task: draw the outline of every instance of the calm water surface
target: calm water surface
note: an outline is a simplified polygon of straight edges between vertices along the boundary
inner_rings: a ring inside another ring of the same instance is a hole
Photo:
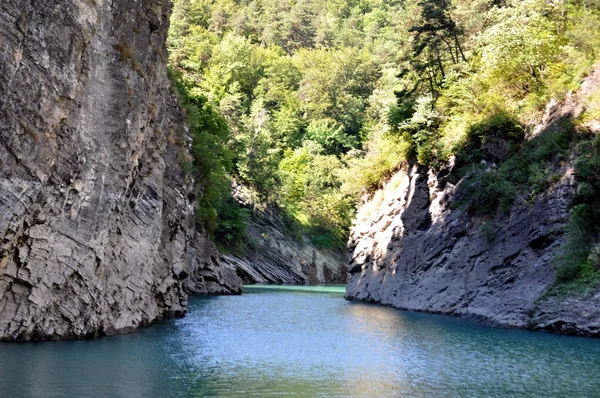
[[[370,305],[346,302],[343,298],[344,287],[250,287],[242,297],[191,298],[186,318],[167,321],[131,335],[112,337],[91,341],[21,344],[0,344],[0,397],[145,397],[260,396],[468,397],[600,397],[600,341],[529,332],[492,329],[450,317],[409,313]]]

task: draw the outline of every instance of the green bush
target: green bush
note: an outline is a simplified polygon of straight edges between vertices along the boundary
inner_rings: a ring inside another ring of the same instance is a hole
[[[335,229],[335,228],[327,225],[327,224],[322,223],[308,228],[306,232],[312,244],[319,249],[330,249],[341,248],[345,247],[346,242]]]
[[[505,112],[499,112],[486,119],[469,127],[467,131],[465,143],[456,153],[457,161],[461,164],[478,163],[483,160],[499,163],[515,153],[524,139],[524,129],[516,119],[510,116]]]
[[[411,105],[404,105],[405,111],[391,115],[396,118],[403,114],[412,114],[410,118],[405,120],[393,127],[393,131],[397,134],[409,145],[407,155],[421,164],[435,166],[436,160],[440,160],[437,154],[437,149],[439,137],[439,128],[442,122],[442,117],[435,108],[435,98],[431,95],[425,95],[416,99],[413,110]]]
[[[532,201],[553,182],[558,180],[553,168],[557,162],[567,157],[576,136],[573,122],[567,119],[549,128],[534,139],[523,142],[524,136],[523,128],[513,119],[503,113],[497,113],[490,118],[473,125],[468,130],[467,139],[457,151],[457,178],[467,175],[462,203],[468,203],[467,208],[474,215],[492,217],[498,209],[508,210],[518,193],[527,194]]]
[[[246,210],[240,208],[236,201],[231,197],[230,182],[227,173],[232,167],[231,154],[226,145],[230,135],[227,123],[214,108],[210,105],[205,97],[191,94],[190,89],[179,72],[170,69],[169,76],[181,106],[185,110],[185,114],[192,138],[192,160],[183,160],[182,165],[183,172],[190,175],[197,181],[199,190],[196,208],[196,218],[198,223],[204,227],[213,239],[220,247],[236,249],[243,240],[245,234],[248,215]]]
[[[369,144],[366,151],[360,152],[355,151],[348,154],[343,158],[345,162],[346,167],[340,169],[339,174],[342,181],[341,191],[345,194],[358,199],[363,193],[376,189],[397,170],[400,165],[407,160],[409,149],[409,144],[401,138],[390,135],[386,135],[379,131],[372,131],[369,135]]]
[[[497,233],[497,226],[492,222],[483,222],[480,227],[480,231],[485,238],[488,243],[492,243],[496,237]]]
[[[471,213],[477,216],[492,216],[500,209],[504,211],[509,210],[516,196],[517,191],[514,185],[502,171],[486,169],[480,167],[475,169],[474,173],[469,177],[465,184],[467,210]]]
[[[588,257],[588,260],[593,267],[595,271],[600,271],[600,243],[596,243],[593,248],[592,248]]]
[[[572,199],[569,222],[567,228],[567,240],[562,249],[562,254],[556,258],[556,280],[558,284],[576,283],[580,285],[594,283],[600,278],[598,271],[600,255],[599,245],[600,235],[600,136],[596,136],[594,140],[581,142],[578,146],[580,154],[575,163],[575,177],[578,184],[578,191]]]
[[[214,230],[214,238],[220,250],[224,252],[242,252],[244,249],[244,240],[246,233],[248,221],[250,214],[249,210],[242,208],[238,202],[233,197],[229,197],[219,203],[217,208],[218,220],[217,224]]]

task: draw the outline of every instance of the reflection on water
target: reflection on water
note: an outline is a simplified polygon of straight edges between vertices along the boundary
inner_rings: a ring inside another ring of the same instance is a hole
[[[321,286],[317,287],[251,287],[243,297],[191,298],[188,317],[167,321],[132,335],[111,337],[93,341],[32,344],[0,344],[0,397],[60,397],[64,396],[141,397],[265,396],[269,395],[312,396],[503,397],[507,396],[576,397],[597,396],[600,386],[597,375],[600,370],[600,341],[517,331],[491,329],[449,317],[401,312],[393,309],[343,301],[342,287]]]

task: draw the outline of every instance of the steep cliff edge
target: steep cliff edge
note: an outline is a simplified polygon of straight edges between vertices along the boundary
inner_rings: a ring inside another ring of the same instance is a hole
[[[460,181],[454,186],[447,178],[447,173],[436,173],[421,166],[407,166],[392,178],[383,190],[379,191],[362,206],[351,234],[349,248],[353,251],[347,291],[347,299],[378,303],[404,309],[470,317],[497,326],[537,329],[563,333],[599,336],[600,330],[599,294],[576,298],[545,297],[545,293],[554,282],[553,255],[565,238],[565,226],[569,219],[569,201],[576,189],[572,158],[554,165],[557,178],[545,191],[532,197],[519,196],[508,212],[498,212],[492,221],[470,216],[460,204]],[[581,114],[582,107],[576,93],[561,103],[552,103],[548,108],[543,124],[533,130],[534,136],[543,135],[568,118],[574,118]],[[585,82],[582,90],[597,90],[600,85],[600,69]],[[597,122],[588,128],[598,130]]]
[[[220,268],[216,248],[195,228],[193,204],[194,184],[183,179],[179,160],[188,143],[182,116],[168,88],[165,42],[171,3],[167,0],[129,1],[38,0],[4,0],[0,7],[0,340],[14,340],[80,338],[127,331],[167,316],[181,315],[186,311],[187,291],[206,294],[240,291],[239,278]]]
[[[246,249],[244,255],[222,255],[223,261],[236,271],[238,276],[248,283],[317,284],[321,283],[344,284],[347,280],[347,254],[343,251],[332,249],[320,249],[314,246],[305,235],[293,236],[284,223],[281,212],[273,207],[263,211],[254,211],[249,220],[246,241]]]

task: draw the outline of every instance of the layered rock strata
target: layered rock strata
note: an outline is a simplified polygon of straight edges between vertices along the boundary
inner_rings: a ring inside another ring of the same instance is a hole
[[[240,290],[239,280],[219,267],[216,249],[195,227],[193,205],[195,187],[183,178],[179,165],[189,143],[182,117],[169,90],[166,66],[166,39],[171,3],[167,0],[132,1],[128,0],[3,0],[0,4],[0,340],[83,338],[128,331],[167,316],[181,315],[186,311],[187,290],[196,293],[227,293]]]
[[[363,210],[373,207],[374,212],[357,225],[352,232],[350,242],[353,254],[347,293],[347,298],[384,304],[400,308],[473,317],[494,325],[516,327],[529,327],[536,301],[553,282],[552,253],[562,240],[562,229],[568,219],[567,210],[571,176],[538,198],[533,205],[522,200],[507,214],[497,216],[493,221],[484,222],[473,220],[463,210],[453,210],[451,204],[456,188],[449,183],[442,189],[435,175],[426,169],[415,166],[396,176],[389,182],[398,186],[394,189],[389,189],[381,198],[381,203],[369,202]]]
[[[279,210],[270,208],[265,211],[254,211],[248,226],[246,251],[244,255],[222,255],[222,260],[232,268],[236,270],[237,275],[247,283],[304,284],[342,284],[347,282],[347,254],[343,251],[331,249],[320,249],[314,246],[306,236],[294,236],[286,227]]]

